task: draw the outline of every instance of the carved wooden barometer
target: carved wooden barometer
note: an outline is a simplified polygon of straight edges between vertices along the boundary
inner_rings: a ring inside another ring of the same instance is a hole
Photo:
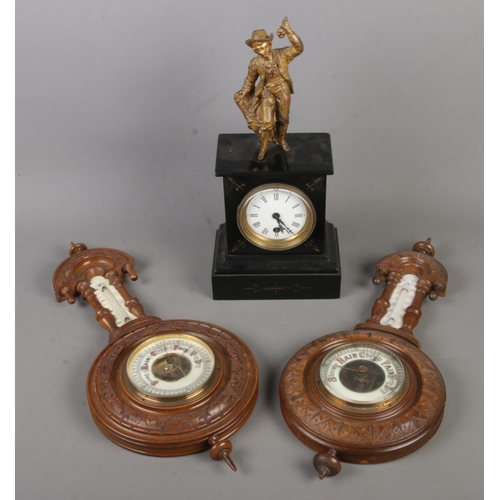
[[[256,403],[258,388],[258,371],[255,359],[248,347],[236,336],[227,330],[208,323],[190,320],[166,320],[146,315],[140,302],[129,294],[123,285],[124,278],[137,279],[133,258],[125,252],[107,248],[88,249],[83,243],[71,245],[70,255],[55,271],[53,281],[57,300],[74,303],[76,295],[81,295],[94,308],[99,324],[109,332],[109,342],[93,363],[87,377],[87,396],[92,417],[103,434],[117,444],[131,451],[154,456],[176,456],[194,453],[208,449],[213,460],[225,460],[232,469],[237,470],[230,456],[232,446],[228,438],[240,428],[250,416]]]
[[[373,306],[371,316],[367,321],[356,326],[354,330],[334,333],[315,340],[298,351],[285,366],[280,382],[280,404],[285,421],[295,435],[305,444],[317,452],[313,463],[321,478],[338,474],[341,468],[340,461],[363,464],[387,462],[408,455],[422,446],[435,434],[442,420],[445,406],[445,386],[438,368],[420,349],[420,342],[412,335],[421,315],[421,307],[426,295],[432,300],[445,295],[448,274],[445,269],[434,257],[434,249],[429,240],[415,244],[412,251],[392,253],[378,262],[373,282],[377,285],[385,281],[385,289]]]

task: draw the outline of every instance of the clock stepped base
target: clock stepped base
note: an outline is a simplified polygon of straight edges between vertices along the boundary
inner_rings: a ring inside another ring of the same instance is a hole
[[[285,255],[281,252],[275,256],[269,255],[264,256],[254,255],[229,255],[227,247],[226,225],[222,224],[216,234],[214,258],[212,273],[213,300],[268,300],[291,299],[332,299],[340,297],[341,274],[337,232],[333,224],[326,222],[325,233],[325,252],[319,255]]]

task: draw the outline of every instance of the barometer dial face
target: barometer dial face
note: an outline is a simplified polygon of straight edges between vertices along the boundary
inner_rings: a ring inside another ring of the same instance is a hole
[[[348,345],[338,347],[325,356],[319,367],[319,375],[322,385],[335,401],[364,405],[374,405],[389,401],[401,394],[406,385],[407,376],[404,365],[394,353],[375,344],[367,343],[352,343]]]
[[[267,250],[276,251],[291,249],[301,244],[308,239],[315,227],[315,211],[308,197],[300,190],[288,184],[270,183],[258,187],[249,192],[243,199],[238,209],[237,220],[239,229],[246,239],[256,246]]]
[[[169,399],[192,395],[205,386],[214,372],[215,364],[214,354],[208,345],[199,339],[187,334],[174,333],[156,336],[140,344],[131,354],[127,363],[126,372],[129,380],[136,390],[148,396],[161,399]]]

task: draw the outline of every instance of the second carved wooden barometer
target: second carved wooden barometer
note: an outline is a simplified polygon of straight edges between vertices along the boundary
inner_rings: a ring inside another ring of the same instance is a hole
[[[124,252],[107,248],[88,249],[83,243],[71,245],[70,257],[60,264],[54,274],[53,282],[57,300],[75,303],[75,296],[80,295],[92,305],[100,325],[109,331],[109,343],[98,356],[89,371],[87,382],[87,396],[92,417],[102,433],[117,444],[132,451],[152,456],[172,456],[185,455],[209,449],[213,460],[225,460],[232,469],[236,468],[230,456],[232,446],[228,438],[240,428],[250,416],[256,403],[258,390],[258,371],[254,356],[242,340],[227,330],[208,323],[190,320],[167,320],[145,315],[142,305],[128,293],[123,284],[123,278],[137,279],[133,258]]]
[[[407,455],[424,445],[436,432],[442,420],[445,406],[445,386],[438,368],[420,349],[420,342],[412,335],[421,315],[421,306],[427,295],[432,300],[444,296],[448,280],[445,268],[434,258],[434,249],[429,240],[415,244],[412,251],[393,253],[378,262],[373,282],[377,285],[385,281],[385,289],[373,306],[371,317],[351,330],[334,333],[315,340],[298,351],[285,366],[280,382],[280,404],[285,421],[295,435],[316,452],[313,463],[321,479],[338,474],[341,468],[340,461],[363,464],[387,462]]]

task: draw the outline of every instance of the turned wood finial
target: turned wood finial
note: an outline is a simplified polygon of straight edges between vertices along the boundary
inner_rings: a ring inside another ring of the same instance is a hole
[[[431,238],[427,238],[427,240],[418,242],[414,244],[412,250],[416,252],[424,253],[432,257],[434,257],[435,253],[435,250],[431,243]]]
[[[330,476],[334,476],[340,473],[341,469],[341,464],[337,457],[337,453],[335,449],[330,449],[330,450],[316,454],[313,460],[313,464],[315,468],[319,474],[319,479]]]
[[[212,436],[208,441],[211,446],[209,451],[209,455],[212,460],[217,461],[224,460],[227,464],[233,471],[237,471],[237,468],[230,456],[232,449],[232,443],[228,439],[220,440],[220,442],[216,436]]]
[[[136,281],[138,278],[138,276],[136,272],[134,266],[129,263],[128,263],[123,266],[122,271],[125,275],[129,275],[129,276],[132,281]]]
[[[77,243],[71,242],[71,246],[69,251],[69,255],[71,256],[79,252],[87,250],[87,246],[83,243]]]

